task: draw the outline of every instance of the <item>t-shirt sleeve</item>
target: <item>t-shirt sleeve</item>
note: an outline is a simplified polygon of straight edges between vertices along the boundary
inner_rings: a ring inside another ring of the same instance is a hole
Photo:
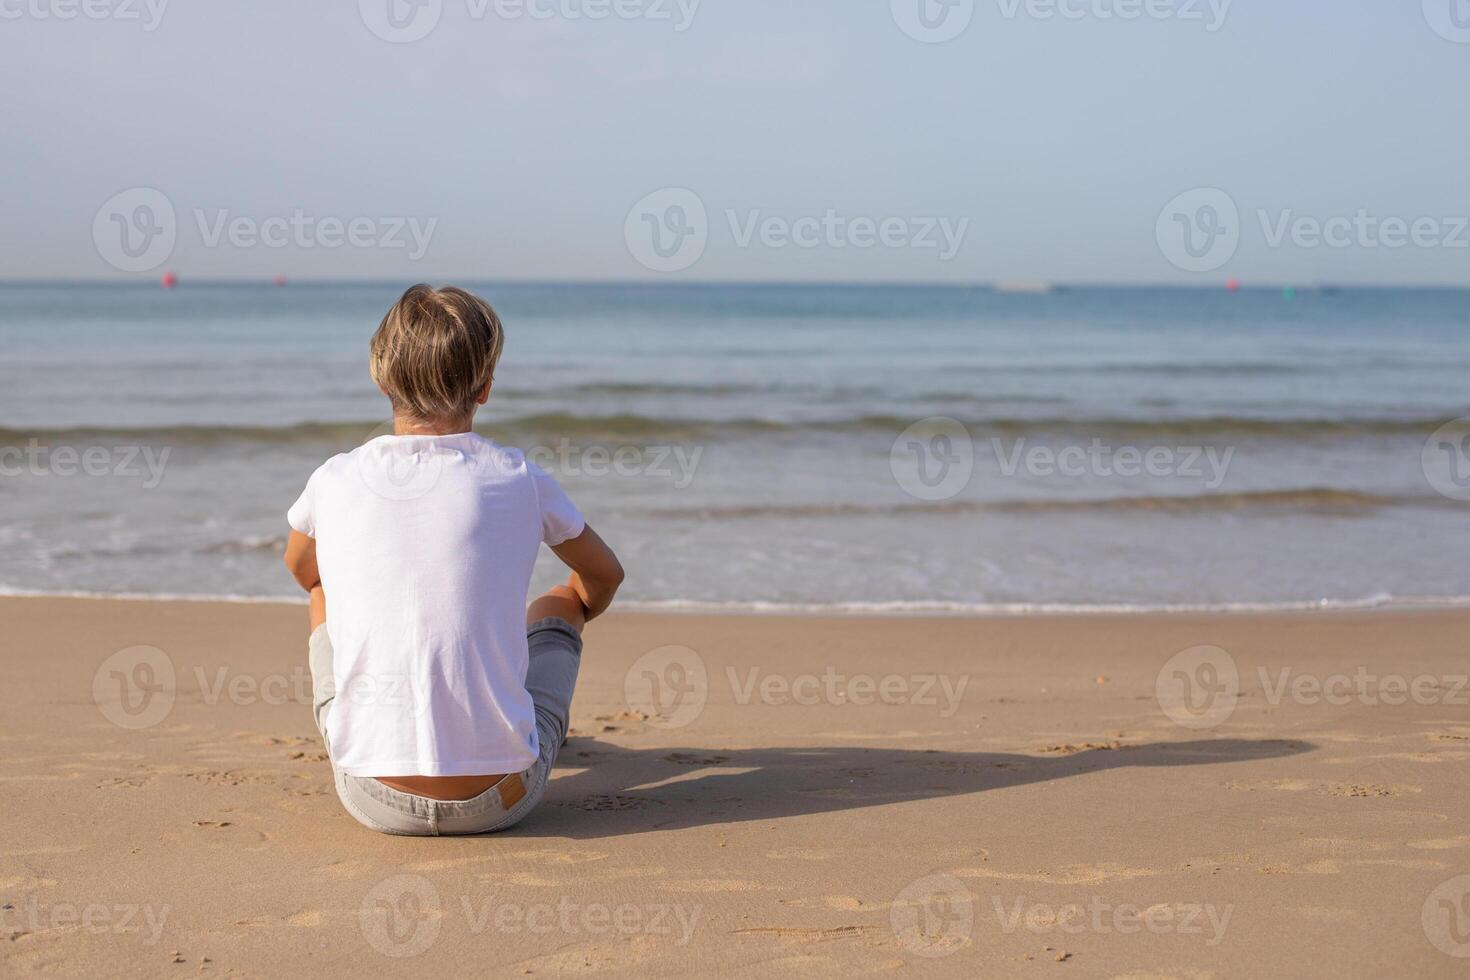
[[[287,512],[287,521],[291,528],[312,538],[316,538],[316,515],[315,498],[316,474],[313,473],[302,493]]]
[[[585,528],[586,524],[584,517],[555,479],[539,466],[527,460],[527,466],[534,482],[539,503],[543,541],[549,546],[555,546],[579,536]]]

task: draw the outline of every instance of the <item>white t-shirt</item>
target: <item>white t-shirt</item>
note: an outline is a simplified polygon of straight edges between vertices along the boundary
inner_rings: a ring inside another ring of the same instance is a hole
[[[327,601],[327,629],[333,648],[337,693],[326,726],[333,759],[340,771],[359,776],[451,776],[523,772],[536,760],[539,748],[532,700],[525,687],[528,658],[524,608],[539,544],[556,545],[582,534],[586,522],[555,480],[522,454],[472,433],[439,436],[381,436],[320,466],[288,513],[289,526],[316,539],[318,564]]]

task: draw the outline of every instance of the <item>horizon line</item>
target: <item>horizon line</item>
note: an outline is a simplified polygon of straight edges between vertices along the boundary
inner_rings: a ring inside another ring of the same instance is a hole
[[[890,288],[986,290],[1015,295],[1038,295],[1066,289],[1171,289],[1205,291],[1237,290],[1250,291],[1293,289],[1300,292],[1394,290],[1470,291],[1470,283],[1437,282],[1255,280],[1247,281],[1232,278],[1193,282],[1166,280],[1048,280],[1044,279],[954,280],[688,279],[508,278],[466,276],[462,277],[431,277],[439,281],[514,286],[683,287],[711,288],[748,287],[771,288]],[[413,281],[431,281],[412,277],[284,277],[279,283],[274,275],[178,278],[175,286],[236,286],[261,285],[282,288],[289,286],[392,286]],[[126,277],[0,277],[0,286],[125,286],[160,288],[158,278]]]

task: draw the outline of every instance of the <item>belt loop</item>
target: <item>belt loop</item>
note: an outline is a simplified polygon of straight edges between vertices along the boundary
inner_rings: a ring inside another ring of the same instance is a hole
[[[434,801],[429,801],[428,815],[429,827],[431,835],[436,837],[440,836],[439,829],[439,804]]]

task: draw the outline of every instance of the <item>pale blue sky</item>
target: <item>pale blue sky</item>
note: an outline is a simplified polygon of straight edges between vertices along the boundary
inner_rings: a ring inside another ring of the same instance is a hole
[[[415,43],[385,42],[366,25],[387,2],[172,0],[154,26],[145,0],[93,0],[101,11],[140,16],[57,19],[67,0],[0,0],[0,76],[5,82],[6,203],[1,259],[4,278],[154,278],[166,267],[188,277],[605,279],[1215,281],[1429,282],[1470,285],[1470,234],[1453,219],[1470,214],[1470,133],[1461,104],[1470,88],[1470,44],[1445,39],[1430,26],[1440,1],[1322,3],[1234,0],[1220,23],[1208,0],[1151,0],[1173,17],[1102,18],[1130,0],[1060,0],[1080,17],[1062,18],[1011,0],[976,0],[968,28],[947,43],[921,43],[901,31],[888,0],[703,0],[682,32],[677,0],[616,0],[628,12],[668,11],[673,20],[503,17],[476,0],[442,0],[435,28]],[[783,247],[739,237],[751,219],[821,217],[830,210],[840,219],[900,219],[912,239],[930,218],[967,223],[952,258],[936,247]],[[1155,231],[1161,210],[1176,195],[1200,186],[1224,189],[1239,210],[1239,249],[1219,267],[1195,274],[1170,263]],[[665,186],[692,189],[707,209],[707,248],[692,266],[664,274],[640,264],[624,232],[633,203]],[[135,186],[158,189],[176,210],[176,241],[157,268],[121,273],[94,242],[93,220],[110,196]],[[207,228],[224,216],[258,224],[295,213],[369,221],[375,243],[399,216],[433,229],[419,258],[405,229],[402,247],[208,243]],[[1267,227],[1291,216],[1431,219],[1419,245],[1369,248],[1355,230],[1347,247],[1271,242]],[[547,9],[580,0],[523,0]]]

